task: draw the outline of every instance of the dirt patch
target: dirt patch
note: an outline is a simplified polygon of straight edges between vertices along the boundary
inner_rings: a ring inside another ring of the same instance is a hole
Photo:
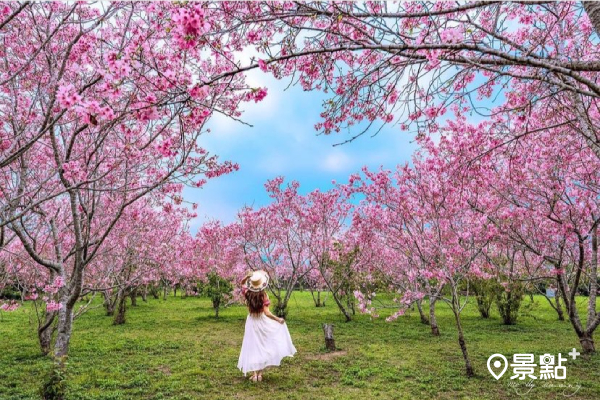
[[[160,373],[167,376],[171,375],[171,370],[169,366],[165,365],[161,365],[156,367],[151,370],[154,373]]]
[[[338,357],[347,355],[347,351],[343,350],[342,351],[338,351],[319,354],[311,355],[306,356],[306,359],[311,360],[316,360],[329,361],[333,359]]]

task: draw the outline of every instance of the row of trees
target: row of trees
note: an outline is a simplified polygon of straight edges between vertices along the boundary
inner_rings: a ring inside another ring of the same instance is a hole
[[[598,96],[600,6],[593,2],[399,2],[333,3],[317,2],[48,3],[1,3],[0,8],[0,116],[0,279],[33,290],[45,301],[40,341],[49,329],[56,330],[52,353],[59,357],[67,355],[77,301],[89,290],[115,295],[138,280],[180,282],[216,268],[224,275],[244,266],[272,269],[279,313],[285,313],[290,290],[299,279],[330,290],[337,305],[351,314],[350,290],[364,289],[359,306],[369,312],[370,291],[340,279],[340,274],[358,276],[355,282],[370,282],[370,276],[383,275],[405,305],[424,298],[446,302],[453,308],[468,374],[471,370],[460,322],[462,286],[472,278],[502,273],[508,286],[515,279],[555,278],[569,318],[586,352],[595,350],[592,335],[600,320],[595,308],[597,265],[597,167],[600,150]],[[182,186],[202,186],[204,181],[238,169],[234,163],[220,163],[197,143],[210,116],[219,113],[238,119],[242,102],[263,100],[267,90],[246,86],[243,74],[253,68],[330,95],[317,128],[326,134],[352,129],[350,141],[382,123],[398,123],[401,129],[415,131],[423,149],[412,165],[393,172],[367,171],[329,192],[299,196],[295,184],[283,190],[278,179],[267,185],[274,203],[258,210],[244,209],[237,224],[226,227],[216,224],[194,239],[187,232],[185,221],[194,213],[182,210]],[[575,304],[576,289],[584,280],[591,284],[588,311],[580,317]],[[250,61],[239,58],[249,47],[259,55]],[[486,121],[474,126],[465,118],[478,114]],[[212,267],[201,269],[198,261],[213,257]],[[360,207],[347,199],[364,195]],[[435,319],[431,307],[429,318],[434,333]]]
[[[536,282],[549,282],[556,286],[559,298],[552,303],[561,319],[563,306],[585,352],[595,352],[593,334],[600,323],[596,302],[598,287],[598,242],[600,161],[582,138],[563,128],[539,130],[510,145],[498,147],[507,133],[495,129],[495,123],[483,122],[473,126],[463,118],[446,124],[437,140],[420,138],[421,149],[410,164],[400,166],[394,171],[366,169],[328,191],[315,191],[301,196],[297,182],[286,185],[281,177],[265,184],[273,202],[262,208],[241,210],[237,222],[220,228],[230,235],[225,239],[232,251],[224,253],[252,269],[267,269],[273,278],[271,287],[278,315],[285,315],[292,290],[300,284],[316,292],[325,288],[348,321],[354,308],[346,296],[353,293],[362,311],[377,314],[373,301],[374,289],[397,293],[398,311],[387,320],[393,320],[415,304],[434,335],[440,334],[434,313],[436,303],[442,301],[450,307],[455,317],[459,341],[469,375],[473,374],[461,322],[461,314],[471,292],[476,296],[485,315],[486,293],[494,293],[506,323],[512,323],[525,286],[535,287]],[[588,286],[587,307],[584,315],[579,314],[576,297],[581,286]],[[426,316],[421,306],[422,299],[428,299],[430,313]],[[481,149],[494,149],[483,154]]]

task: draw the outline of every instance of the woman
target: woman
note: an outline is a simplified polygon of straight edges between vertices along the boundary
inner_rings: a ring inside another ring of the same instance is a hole
[[[282,359],[287,356],[293,356],[296,352],[284,319],[273,315],[269,309],[270,302],[266,290],[270,276],[264,271],[249,272],[241,282],[242,289],[249,311],[246,321],[244,337],[238,363],[238,367],[245,375],[250,371],[254,372],[250,378],[253,382],[262,381],[262,373],[264,368],[268,366],[279,366]]]

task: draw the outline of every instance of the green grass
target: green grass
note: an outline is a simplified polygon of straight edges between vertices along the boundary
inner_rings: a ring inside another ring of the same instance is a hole
[[[412,312],[391,323],[384,322],[391,310],[372,322],[367,315],[357,315],[354,321],[345,324],[333,302],[322,308],[314,308],[309,293],[295,292],[291,298],[288,326],[298,352],[294,358],[286,358],[281,367],[268,370],[262,383],[250,383],[236,368],[247,310],[240,305],[222,309],[220,319],[215,319],[208,298],[188,298],[150,299],[129,310],[127,324],[114,327],[100,308],[92,310],[76,320],[68,365],[68,399],[140,400],[145,399],[358,399],[495,399],[520,398],[509,385],[511,369],[497,382],[486,369],[487,358],[492,354],[534,353],[538,363],[538,356],[545,353],[564,355],[579,344],[569,323],[557,321],[555,313],[541,296],[521,317],[516,326],[503,326],[497,314],[486,320],[479,317],[474,305],[469,305],[462,315],[467,343],[476,374],[474,378],[466,378],[452,315],[446,304],[438,304],[438,315],[441,337],[430,336],[429,327],[419,322],[418,313]],[[40,355],[36,339],[32,310],[27,306],[13,313],[3,313],[0,320],[0,400],[38,399],[38,389],[51,364],[49,359]],[[567,360],[567,380],[561,383],[582,386],[572,399],[600,399],[600,355]],[[341,351],[332,355],[325,354],[322,327],[323,322],[334,322],[336,342]],[[537,387],[521,398],[534,399],[563,399],[562,389]]]

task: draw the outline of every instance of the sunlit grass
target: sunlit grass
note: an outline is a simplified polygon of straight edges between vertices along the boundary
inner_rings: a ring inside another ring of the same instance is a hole
[[[295,357],[285,359],[281,367],[268,370],[262,383],[251,383],[236,367],[243,335],[246,309],[240,305],[222,309],[219,319],[215,319],[208,298],[187,298],[151,299],[129,309],[125,326],[114,326],[101,308],[90,311],[76,322],[68,365],[69,399],[179,399],[440,399],[502,399],[519,397],[508,387],[510,370],[498,382],[487,372],[486,363],[490,354],[501,353],[509,357],[515,353],[553,354],[566,353],[580,345],[569,323],[558,321],[555,313],[540,296],[529,307],[529,298],[523,302],[526,307],[516,326],[503,326],[496,312],[487,320],[480,318],[474,306],[469,305],[462,316],[468,347],[477,377],[466,378],[451,311],[442,303],[438,307],[439,337],[431,337],[428,326],[421,324],[416,310],[391,323],[385,322],[385,311],[373,322],[367,315],[357,315],[354,321],[345,324],[333,301],[323,308],[315,308],[308,293],[295,292],[291,298],[288,326],[298,352]],[[3,313],[0,322],[0,400],[38,399],[38,388],[50,364],[49,359],[40,355],[36,339],[31,308],[26,307],[9,314]],[[562,383],[582,386],[572,399],[600,399],[600,355],[567,360],[567,380]],[[331,354],[325,353],[321,323],[334,322],[336,342],[341,351]],[[523,398],[531,399],[555,399],[564,398],[561,390],[537,386]]]

